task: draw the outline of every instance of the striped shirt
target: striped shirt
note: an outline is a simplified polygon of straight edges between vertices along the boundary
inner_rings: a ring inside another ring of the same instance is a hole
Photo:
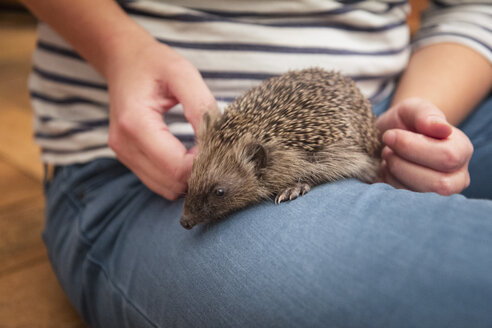
[[[124,11],[159,41],[172,47],[196,66],[222,108],[236,97],[265,79],[291,70],[315,66],[337,70],[353,78],[366,96],[375,103],[389,95],[393,89],[397,78],[406,66],[412,49],[440,42],[461,43],[475,50],[492,62],[492,5],[489,0],[435,0],[423,16],[422,29],[411,42],[405,19],[410,8],[406,0],[278,0],[274,1],[254,0],[221,1],[175,0],[169,3],[163,0],[139,0],[135,1],[119,1]],[[30,78],[30,93],[35,116],[35,140],[41,147],[43,161],[60,165],[85,162],[101,157],[116,157],[107,145],[109,102],[106,81],[56,33],[42,21],[38,28],[38,43],[33,58],[33,68]],[[183,115],[182,109],[178,104],[164,118],[172,132],[186,143],[193,142],[193,132]]]

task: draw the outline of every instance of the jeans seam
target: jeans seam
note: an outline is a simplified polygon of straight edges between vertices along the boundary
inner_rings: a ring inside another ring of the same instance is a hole
[[[77,232],[77,236],[80,241],[90,248],[92,247],[92,242],[91,244],[90,239],[85,236],[81,227],[81,223],[80,214],[83,208],[83,206],[75,199],[76,195],[75,197],[66,183],[62,183],[59,187],[61,193],[64,194],[67,200],[67,204],[76,214],[74,218],[76,222]],[[49,196],[46,188],[45,195],[46,200],[46,204],[48,207],[49,200]],[[65,174],[62,170],[59,175]],[[66,180],[66,176],[63,176],[64,180]],[[48,212],[46,215],[48,216]]]
[[[100,263],[89,254],[87,254],[87,261],[98,267],[108,281],[110,286],[129,304],[137,313],[141,315],[144,320],[152,327],[159,328],[159,326],[155,323],[138,307],[134,304],[118,285],[111,279],[109,274],[102,264]]]
[[[71,192],[65,191],[69,206],[71,206],[73,210],[77,213],[77,215],[74,219],[76,220],[77,232],[80,241],[90,248],[92,248],[92,243],[89,238],[85,235],[81,226],[81,221],[80,214],[83,209],[83,206],[78,203],[74,198],[75,196],[70,193]]]
[[[112,181],[115,177],[119,177],[123,175],[122,173],[128,172],[128,169],[124,168],[125,169],[114,169],[110,171],[104,171],[101,173],[105,173],[92,178],[85,182],[74,188],[76,194],[79,192],[90,193],[99,187],[107,181]]]
[[[156,328],[159,328],[159,326],[149,319],[149,317],[131,301],[123,291],[111,278],[104,266],[100,263],[94,258],[90,254],[90,249],[92,249],[93,244],[90,239],[85,236],[84,232],[81,226],[80,212],[81,212],[85,206],[78,202],[75,195],[72,192],[66,191],[65,192],[68,202],[73,209],[78,213],[78,217],[76,218],[78,241],[84,243],[88,248],[86,258],[87,261],[98,267],[112,287],[138,314],[140,314],[149,325]]]
[[[159,328],[159,326],[149,319],[147,315],[133,303],[123,291],[111,278],[104,266],[95,259],[90,255],[90,249],[92,249],[93,244],[89,238],[85,235],[83,230],[81,226],[81,222],[80,213],[84,209],[84,205],[77,201],[77,196],[67,188],[62,188],[67,200],[67,204],[77,213],[77,217],[75,218],[77,227],[76,230],[78,241],[86,245],[88,249],[85,258],[88,262],[98,267],[105,277],[111,286],[132,308],[152,327]]]

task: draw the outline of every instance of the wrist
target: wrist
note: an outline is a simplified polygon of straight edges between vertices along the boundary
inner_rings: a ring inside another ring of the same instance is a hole
[[[457,126],[489,91],[492,85],[492,66],[484,57],[472,50],[459,44],[449,43],[441,43],[422,48],[413,54],[406,70],[399,82],[393,100],[393,105],[409,98],[417,97],[427,100],[442,110],[450,123]]]
[[[40,19],[48,24],[101,74],[107,79],[114,65],[124,61],[123,57],[130,57],[131,53],[136,51],[155,41],[148,33],[128,16],[117,4],[115,0],[82,0],[74,1],[52,0],[21,0],[25,5]],[[99,10],[94,10],[95,6]]]
[[[128,27],[114,32],[109,35],[107,39],[102,40],[100,61],[99,59],[98,67],[96,67],[106,80],[110,81],[122,68],[129,67],[134,64],[142,51],[160,44],[150,35],[150,34],[138,26],[130,26]]]

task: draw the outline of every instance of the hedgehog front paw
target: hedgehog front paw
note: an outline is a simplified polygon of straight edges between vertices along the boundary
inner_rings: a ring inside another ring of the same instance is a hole
[[[295,199],[299,196],[305,195],[306,193],[310,191],[311,188],[309,184],[305,183],[297,183],[297,185],[293,187],[290,187],[279,193],[277,195],[275,199],[275,204],[279,204],[282,202]]]

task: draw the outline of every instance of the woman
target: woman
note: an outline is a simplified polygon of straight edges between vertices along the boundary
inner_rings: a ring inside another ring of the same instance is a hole
[[[47,224],[44,237],[57,276],[76,308],[91,326],[109,327],[184,326],[347,326],[351,327],[414,326],[490,326],[492,318],[488,311],[492,297],[491,202],[474,198],[492,198],[489,170],[492,154],[489,142],[492,100],[485,98],[492,84],[491,5],[435,1],[411,50],[405,21],[407,1],[273,1],[206,1],[145,1],[123,2],[86,0],[73,2],[24,0],[25,4],[45,23],[41,24],[30,89],[36,114],[36,139],[42,148],[44,161],[56,167],[46,186]],[[188,232],[178,225],[183,203],[178,198],[185,190],[195,151],[188,146],[204,112],[217,101],[222,106],[266,77],[309,65],[337,69],[353,78],[374,104],[385,147],[382,154],[382,179],[386,184],[366,185],[351,179],[321,186],[300,199],[281,206],[261,204],[231,216],[228,220]]]

